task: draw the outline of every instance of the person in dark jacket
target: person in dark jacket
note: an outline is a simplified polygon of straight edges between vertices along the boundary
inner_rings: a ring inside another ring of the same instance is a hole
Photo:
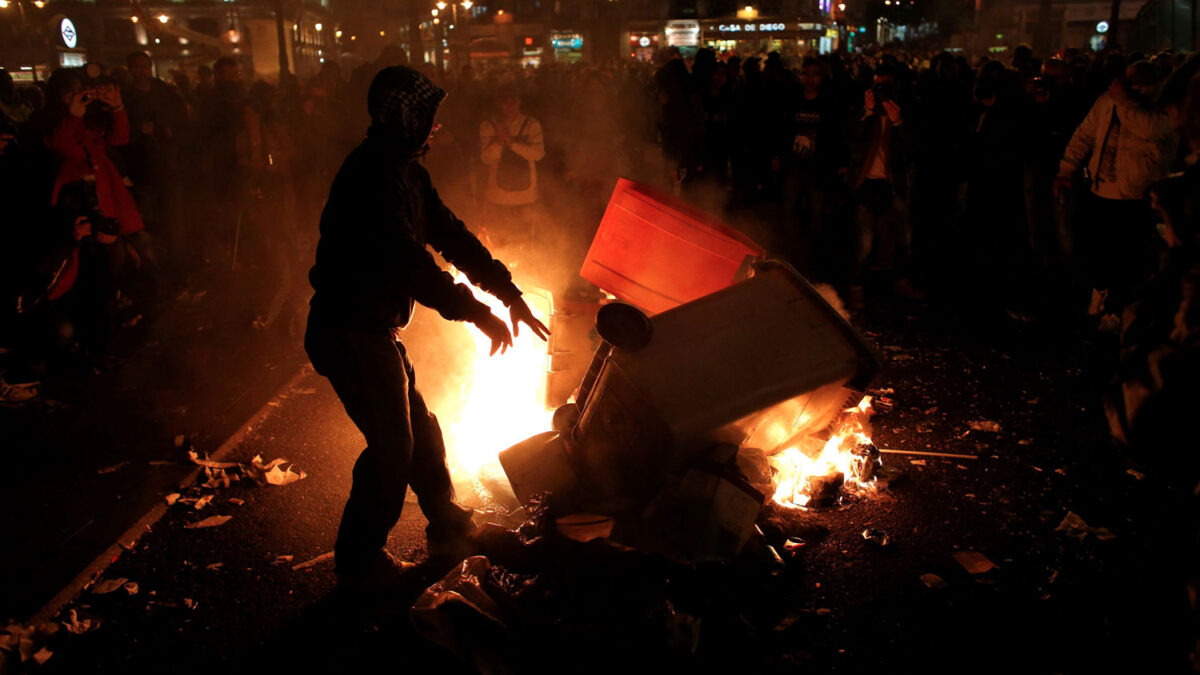
[[[514,334],[523,322],[544,340],[549,330],[533,316],[508,272],[442,202],[419,158],[434,130],[434,119],[445,92],[412,68],[395,65],[377,73],[368,92],[368,109],[372,121],[365,140],[347,156],[333,183],[322,217],[316,263],[309,275],[314,290],[304,345],[316,371],[328,378],[350,416],[366,438],[367,446],[355,464],[350,497],[345,507],[335,546],[336,570],[342,585],[384,586],[398,581],[404,566],[383,551],[389,532],[401,515],[406,489],[410,484],[429,523],[426,532],[430,557],[458,557],[471,552],[471,511],[455,504],[440,427],[415,386],[413,369],[397,331],[409,322],[415,301],[428,306],[449,320],[470,321],[492,341],[492,354],[510,347],[513,339],[505,322],[438,266],[427,247],[432,247],[474,283],[509,306]]]

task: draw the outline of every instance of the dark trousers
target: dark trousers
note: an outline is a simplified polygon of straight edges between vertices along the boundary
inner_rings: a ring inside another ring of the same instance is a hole
[[[1106,199],[1087,193],[1078,235],[1086,280],[1093,288],[1110,290],[1108,307],[1114,310],[1120,308],[1128,298],[1129,292],[1153,271],[1154,255],[1153,246],[1157,237],[1154,222],[1154,215],[1146,200],[1120,200]]]
[[[852,283],[861,285],[868,269],[885,272],[890,272],[902,277],[907,275],[910,264],[911,234],[906,201],[894,188],[890,180],[868,179],[862,182],[855,191],[855,207],[854,216],[856,236],[856,253],[852,270]]]
[[[416,388],[413,369],[402,344],[394,339],[389,329],[350,328],[313,310],[310,314],[304,345],[316,372],[328,378],[348,414],[366,438],[367,446],[354,465],[351,493],[344,510],[335,546],[339,570],[370,556],[385,546],[389,533],[401,516],[407,486],[411,486],[429,523],[425,533],[430,540],[449,539],[466,533],[472,512],[455,505],[440,426]]]

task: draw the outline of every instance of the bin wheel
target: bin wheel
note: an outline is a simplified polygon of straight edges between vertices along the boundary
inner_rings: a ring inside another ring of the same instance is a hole
[[[648,317],[641,311],[631,305],[623,303],[609,303],[598,310],[596,321],[596,330],[603,340],[619,349],[630,352],[640,350],[650,343],[653,332],[652,325]]]

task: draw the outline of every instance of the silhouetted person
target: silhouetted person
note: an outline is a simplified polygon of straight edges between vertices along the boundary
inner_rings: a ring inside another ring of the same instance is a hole
[[[428,551],[432,557],[464,556],[471,551],[471,511],[455,504],[440,427],[415,386],[413,369],[397,331],[408,323],[415,301],[438,311],[445,319],[471,322],[492,340],[492,354],[513,344],[507,325],[439,266],[426,247],[432,247],[474,283],[509,305],[514,332],[522,321],[544,340],[548,332],[527,307],[504,264],[496,260],[440,199],[419,159],[434,131],[434,119],[445,92],[410,67],[388,67],[375,76],[367,96],[371,124],[366,138],[345,160],[334,181],[321,221],[321,235],[310,279],[314,289],[305,343],[315,371],[327,377],[368,444],[354,466],[351,494],[344,511],[335,546],[337,574],[342,585],[369,586],[396,584],[404,567],[383,550],[388,534],[400,517],[407,487],[411,485],[427,520]]]

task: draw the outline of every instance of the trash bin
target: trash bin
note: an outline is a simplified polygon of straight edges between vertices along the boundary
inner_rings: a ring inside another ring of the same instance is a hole
[[[615,348],[605,361],[573,434],[582,478],[601,483],[601,492],[649,499],[667,471],[682,468],[716,440],[744,446],[772,422],[768,414],[782,404],[790,422],[808,425],[811,432],[829,425],[843,408],[854,403],[881,367],[877,355],[838,312],[796,272],[785,265],[764,265],[752,278],[652,317],[653,335],[648,345],[632,352]]]
[[[682,200],[635,181],[622,178],[618,182],[581,270],[581,276],[622,300],[652,314],[660,313],[726,287],[746,277],[750,260],[764,256],[764,250],[749,238]]]

